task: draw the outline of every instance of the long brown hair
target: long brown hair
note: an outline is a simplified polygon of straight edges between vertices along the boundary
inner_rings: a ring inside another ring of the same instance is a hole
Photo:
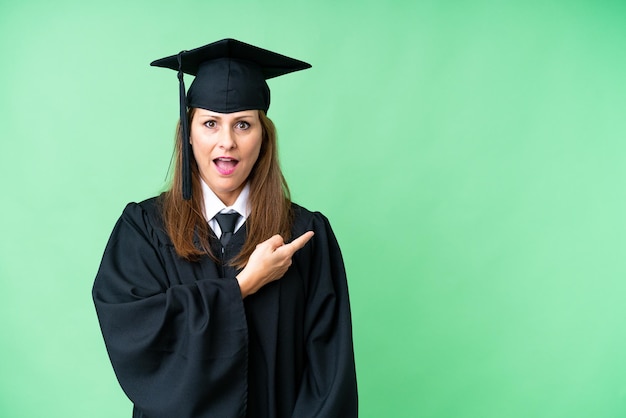
[[[250,193],[249,203],[251,212],[246,221],[247,236],[242,251],[229,263],[239,268],[244,267],[257,244],[279,233],[285,241],[289,240],[293,217],[289,190],[278,161],[277,138],[275,126],[263,111],[259,110],[259,117],[262,128],[262,143],[259,156],[249,175]],[[164,194],[163,207],[163,218],[166,230],[179,257],[194,262],[206,254],[217,261],[216,256],[211,252],[209,243],[210,229],[203,213],[204,204],[198,166],[191,152],[190,157],[192,180],[192,199],[184,200],[182,196],[182,132],[179,120],[176,131],[175,144],[175,164],[170,187]],[[195,110],[190,109],[187,114],[190,126]]]

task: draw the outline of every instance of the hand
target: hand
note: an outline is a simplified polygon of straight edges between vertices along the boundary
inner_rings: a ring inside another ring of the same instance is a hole
[[[243,298],[256,292],[265,285],[282,277],[285,273],[292,263],[292,257],[295,252],[303,247],[314,235],[314,231],[308,231],[288,244],[284,243],[283,238],[279,235],[275,235],[258,245],[249,258],[245,268],[236,276],[242,293]]]

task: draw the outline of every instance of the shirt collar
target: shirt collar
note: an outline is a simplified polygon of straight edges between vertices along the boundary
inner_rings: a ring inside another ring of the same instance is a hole
[[[211,221],[217,213],[224,212],[226,213],[236,211],[242,216],[244,220],[248,217],[250,212],[249,205],[249,198],[250,188],[247,182],[232,206],[226,206],[217,196],[204,181],[205,180],[201,179],[201,185],[204,202],[204,215],[206,220]]]

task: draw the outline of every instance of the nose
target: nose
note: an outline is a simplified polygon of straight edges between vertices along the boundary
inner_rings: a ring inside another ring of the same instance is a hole
[[[219,147],[227,150],[232,149],[236,147],[236,144],[233,133],[230,129],[225,129],[221,130],[218,142]]]

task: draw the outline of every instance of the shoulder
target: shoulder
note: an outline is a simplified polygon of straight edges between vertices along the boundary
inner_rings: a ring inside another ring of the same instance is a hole
[[[332,233],[332,229],[329,220],[325,215],[318,211],[312,211],[295,203],[292,203],[292,208],[294,217],[293,230],[293,235],[298,236],[307,231],[312,231],[316,232],[327,231]]]
[[[294,216],[294,226],[292,230],[292,239],[297,237],[308,231],[313,231],[314,235],[310,241],[302,248],[295,253],[294,258],[301,267],[303,271],[318,271],[323,266],[333,270],[333,274],[328,274],[327,277],[337,277],[337,281],[341,277],[345,277],[345,273],[343,265],[343,259],[338,241],[327,217],[319,211],[312,211],[296,204],[292,203],[292,207]]]
[[[136,231],[149,236],[153,240],[159,241],[165,243],[170,241],[165,232],[162,215],[162,203],[163,195],[161,195],[138,202],[131,202],[126,205],[118,222],[118,227],[122,224]]]
[[[137,207],[150,216],[158,220],[162,220],[162,210],[164,194],[159,195],[136,203],[129,203],[129,206],[132,205]]]
[[[122,219],[134,220],[145,219],[151,223],[156,224],[162,221],[161,209],[162,207],[162,196],[157,196],[138,202],[131,202],[127,204],[122,213]]]

